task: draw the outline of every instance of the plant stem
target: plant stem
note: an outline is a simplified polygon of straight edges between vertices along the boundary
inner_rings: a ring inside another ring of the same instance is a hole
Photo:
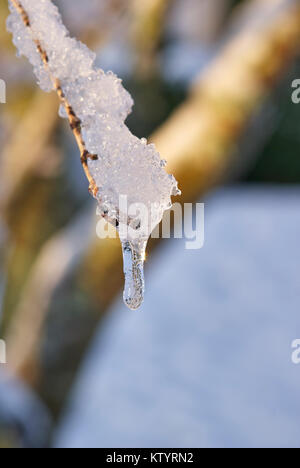
[[[46,51],[38,39],[34,36],[34,32],[32,29],[29,16],[19,0],[10,0],[12,5],[21,17],[24,24],[31,32],[32,38],[37,48],[37,50],[42,60],[45,70],[48,72],[54,88],[59,98],[60,102],[64,107],[68,117],[69,123],[71,128],[80,152],[80,158],[82,166],[89,183],[89,191],[95,198],[97,197],[98,189],[94,179],[91,174],[88,165],[88,159],[97,160],[98,156],[90,153],[87,149],[82,135],[81,124],[81,120],[76,115],[72,107],[68,101],[64,93],[59,79],[56,78],[52,73],[49,66],[49,59]]]

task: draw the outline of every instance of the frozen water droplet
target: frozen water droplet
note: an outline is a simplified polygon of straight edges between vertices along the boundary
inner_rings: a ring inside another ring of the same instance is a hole
[[[67,114],[64,106],[62,105],[60,105],[59,110],[59,116],[62,118],[67,118]]]
[[[149,144],[146,139],[140,140],[131,133],[126,125],[125,121],[133,106],[133,100],[114,73],[110,71],[106,74],[95,66],[95,54],[82,44],[71,37],[63,24],[56,6],[49,0],[21,0],[29,17],[32,28],[28,28],[10,1],[11,16],[8,21],[8,29],[13,33],[14,41],[21,54],[27,56],[33,66],[39,84],[44,91],[53,90],[53,77],[60,81],[63,94],[81,122],[82,137],[89,154],[98,154],[98,160],[88,160],[90,174],[98,190],[96,197],[100,206],[98,213],[121,232],[123,224],[120,215],[120,197],[126,195],[129,206],[137,208],[142,206],[146,207],[151,218],[147,224],[141,211],[141,218],[125,224],[134,232],[129,235],[126,242],[122,240],[124,261],[125,281],[124,301],[132,309],[137,309],[143,301],[144,289],[144,279],[143,270],[146,242],[145,240],[162,218],[163,212],[171,206],[171,196],[179,194],[176,180],[164,170],[165,161],[161,159],[153,143]],[[35,38],[41,43],[49,58],[49,67],[45,67],[39,53]],[[67,118],[67,111],[61,105],[60,116]],[[155,208],[152,214],[153,203]]]
[[[172,193],[173,196],[181,196],[182,194],[181,190],[178,188],[178,184],[176,183],[173,188]]]
[[[144,275],[144,270],[145,254],[147,242],[145,241],[141,241],[137,244],[133,245],[133,243],[125,239],[122,243],[123,258],[124,266],[125,284],[123,296],[124,302],[129,309],[136,310],[143,304],[145,288]]]

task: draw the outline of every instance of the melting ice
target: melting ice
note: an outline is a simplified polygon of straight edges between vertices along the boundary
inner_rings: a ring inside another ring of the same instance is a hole
[[[126,195],[129,205],[142,204],[149,207],[156,207],[149,224],[149,232],[143,234],[133,243],[128,239],[122,239],[125,279],[124,300],[127,306],[133,309],[138,308],[143,299],[144,286],[143,267],[147,237],[161,220],[165,210],[171,207],[171,196],[179,193],[176,180],[165,171],[165,161],[161,159],[154,145],[148,145],[145,139],[140,140],[131,133],[125,124],[125,120],[131,111],[133,103],[131,96],[124,88],[120,79],[111,72],[106,73],[94,65],[95,55],[83,44],[70,36],[63,23],[57,7],[49,0],[20,0],[29,17],[31,29],[25,27],[20,16],[10,2],[11,13],[7,22],[8,30],[13,33],[13,40],[20,54],[25,55],[32,64],[39,84],[44,91],[51,91],[53,87],[50,77],[45,68],[32,38],[38,39],[48,55],[50,73],[60,80],[63,91],[72,107],[82,123],[82,133],[88,151],[99,156],[98,161],[89,161],[89,168],[99,190],[97,198],[100,208],[105,205],[108,219],[118,220],[118,203],[120,195]],[[65,109],[60,109],[60,115],[66,117]]]

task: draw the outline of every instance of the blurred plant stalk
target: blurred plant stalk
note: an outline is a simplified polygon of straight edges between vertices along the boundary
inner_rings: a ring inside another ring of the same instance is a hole
[[[136,54],[136,65],[135,69],[136,73],[140,78],[147,77],[156,71],[156,51],[162,36],[166,15],[168,8],[175,0],[130,0],[130,10],[132,18],[131,25],[131,38]]]
[[[48,145],[50,137],[56,127],[57,119],[57,102],[53,95],[37,91],[32,98],[28,109],[14,128],[12,138],[7,142],[2,151],[0,166],[1,167],[0,212],[5,215],[9,212],[13,205],[15,200],[19,198],[20,194],[24,187],[24,180],[33,173],[38,173],[40,165],[47,163],[44,159],[48,152],[44,150]]]
[[[243,133],[251,117],[263,104],[277,82],[286,71],[299,51],[300,39],[300,6],[298,2],[274,0],[256,0],[249,3],[259,20],[258,25],[253,18],[250,25],[245,24],[238,34],[230,39],[218,56],[192,88],[189,98],[152,137],[158,149],[168,161],[168,169],[179,181],[185,200],[194,200],[221,180],[224,173],[233,160],[237,141]],[[281,4],[281,13],[268,17],[261,21],[260,12],[267,5],[276,8]]]
[[[168,162],[167,170],[179,180],[183,195],[182,202],[191,202],[198,199],[222,181],[235,162],[237,145],[247,129],[247,125],[251,119],[266,102],[268,97],[282,76],[286,73],[299,51],[300,31],[300,7],[298,2],[262,0],[255,0],[247,3],[255,12],[256,18],[260,19],[260,15],[267,5],[275,8],[280,4],[284,6],[279,14],[272,15],[257,26],[245,24],[243,28],[229,39],[220,53],[192,88],[188,98],[155,133],[151,139]],[[119,290],[122,281],[119,243],[111,240],[96,240],[84,262],[80,279],[97,303],[108,305]],[[243,8],[239,14],[245,13]]]

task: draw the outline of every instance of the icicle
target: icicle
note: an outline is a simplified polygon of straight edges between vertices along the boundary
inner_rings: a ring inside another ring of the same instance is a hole
[[[124,292],[123,296],[125,305],[132,310],[137,310],[143,302],[145,289],[144,274],[144,266],[147,241],[142,241],[135,245],[131,242],[126,240],[122,242],[122,246],[124,267],[125,283]]]

